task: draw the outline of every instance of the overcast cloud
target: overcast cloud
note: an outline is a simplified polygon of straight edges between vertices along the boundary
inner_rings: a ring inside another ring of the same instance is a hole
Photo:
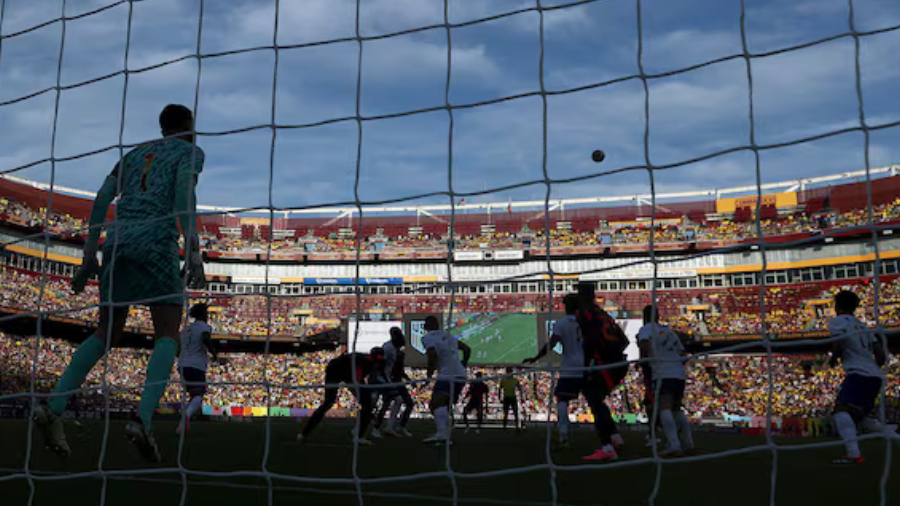
[[[452,67],[449,93],[445,95],[448,37],[444,27],[364,42],[360,112],[367,117],[480,102],[541,91],[539,14],[529,12],[451,30]],[[277,87],[273,96],[275,53],[270,49],[202,59],[196,117],[201,132],[218,133],[271,124],[274,98],[278,125],[303,125],[356,115],[358,43],[353,40],[279,51]],[[274,206],[307,206],[354,200],[358,125],[353,120],[306,128],[277,130],[272,185],[269,180],[272,129],[199,137],[208,159],[199,189],[201,203],[232,206],[267,206],[270,186]],[[783,143],[859,125],[854,38],[846,37],[813,47],[752,60],[756,142],[760,145]],[[747,65],[741,57],[650,81],[649,161],[654,165],[674,164],[750,143]],[[157,113],[167,102],[194,104],[199,62],[191,58],[130,76],[118,75],[60,93],[55,157],[69,157],[119,144],[140,142],[158,136]],[[547,97],[547,174],[552,178],[570,178],[644,164],[644,87],[639,79]],[[124,3],[66,24],[61,70],[57,76],[63,25],[58,22],[22,35],[4,38],[0,47],[0,102],[5,103],[57,85],[71,86],[124,69],[130,4]],[[453,191],[474,192],[543,178],[543,103],[539,95],[453,111]],[[639,74],[636,0],[604,0],[544,13],[544,88],[558,92]],[[448,190],[449,115],[445,109],[363,122],[359,199],[378,201]],[[661,74],[742,52],[739,0],[642,0],[644,73]],[[746,41],[751,53],[771,52],[849,31],[847,0],[747,0]],[[136,70],[196,53],[198,39],[198,0],[147,0],[134,3],[127,68]],[[203,16],[200,52],[208,54],[272,45],[276,23],[273,0],[207,0]],[[0,172],[50,157],[57,94],[52,91],[0,107]],[[864,134],[853,132],[799,145],[764,151],[761,156],[763,182],[864,169]],[[860,38],[860,65],[866,122],[871,126],[900,122],[900,29]],[[355,0],[280,1],[278,44],[293,45],[356,37]],[[668,193],[755,183],[755,160],[751,152],[740,152],[655,173],[656,190]],[[367,37],[444,23],[444,3],[436,0],[361,0],[360,32]],[[635,171],[553,186],[553,199],[649,192],[648,171]],[[94,191],[118,158],[117,150],[55,164],[56,184]],[[8,0],[0,33],[6,36],[61,16],[59,1]],[[854,0],[856,30],[867,31],[900,26],[900,7],[895,0]],[[453,0],[449,6],[450,22],[459,23],[535,5],[519,0],[480,2]],[[873,167],[900,162],[900,126],[871,132],[869,153]],[[542,184],[468,200],[544,199],[546,189]],[[72,16],[113,3],[108,1],[68,1],[67,14]],[[49,162],[15,173],[31,180],[50,181]],[[605,149],[608,159],[598,166],[589,160],[595,148]],[[447,202],[444,197],[418,202]]]

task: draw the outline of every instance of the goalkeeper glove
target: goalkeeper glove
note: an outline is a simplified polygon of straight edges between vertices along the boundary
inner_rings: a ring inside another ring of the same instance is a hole
[[[71,282],[72,289],[75,294],[79,294],[83,292],[86,285],[92,275],[99,273],[99,264],[97,260],[97,250],[96,245],[90,245],[86,244],[83,251],[83,258],[82,263]]]
[[[191,242],[184,266],[182,270],[182,277],[187,276],[187,287],[193,289],[203,289],[206,283],[204,267],[198,241],[195,240]]]

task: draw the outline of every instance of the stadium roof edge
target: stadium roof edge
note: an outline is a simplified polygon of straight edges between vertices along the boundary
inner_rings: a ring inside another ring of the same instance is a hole
[[[545,200],[528,201],[490,202],[452,205],[444,204],[395,206],[362,206],[362,212],[369,213],[414,212],[427,214],[431,212],[449,211],[453,208],[460,210],[485,210],[489,213],[494,209],[537,208],[545,206]],[[787,191],[805,190],[806,186],[867,176],[865,169],[809,178],[793,179],[777,182],[761,184],[762,191],[783,189]],[[653,196],[649,194],[561,199],[549,200],[551,210],[570,205],[597,204],[634,201],[649,204]],[[747,185],[725,188],[673,193],[656,193],[656,199],[674,199],[696,197],[718,197],[754,191],[758,188],[754,185]],[[335,213],[352,216],[360,210],[356,206],[334,207],[321,207],[276,211],[278,215],[329,214]],[[200,211],[216,213],[269,214],[269,209],[251,209],[205,205],[197,205]],[[51,184],[34,181],[16,176],[0,174],[2,178],[44,191],[50,190]],[[96,193],[57,185],[53,185],[54,192],[93,199]],[[872,176],[881,175],[894,176],[900,174],[900,164],[892,164],[887,166],[869,169],[868,173]]]

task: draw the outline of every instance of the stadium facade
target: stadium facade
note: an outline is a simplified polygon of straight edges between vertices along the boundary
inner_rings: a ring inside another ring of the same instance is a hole
[[[687,315],[702,321],[705,315],[739,310],[752,313],[753,302],[722,303],[725,292],[759,292],[759,285],[805,287],[789,304],[810,317],[801,331],[815,332],[828,304],[819,295],[835,285],[873,279],[877,267],[881,283],[891,282],[900,270],[900,207],[896,206],[900,188],[900,164],[873,170],[871,227],[864,171],[764,185],[762,198],[746,194],[755,188],[733,188],[657,196],[654,210],[647,195],[552,201],[547,213],[542,202],[479,203],[443,206],[365,208],[363,221],[355,219],[356,208],[291,210],[272,220],[235,209],[203,206],[198,220],[205,249],[208,291],[194,295],[220,301],[270,294],[277,299],[276,315],[299,324],[261,333],[219,336],[224,339],[295,338],[332,340],[347,329],[347,317],[356,312],[355,293],[364,295],[358,320],[402,318],[404,314],[448,311],[452,293],[457,296],[456,312],[559,312],[559,296],[549,305],[548,292],[566,293],[579,281],[595,281],[604,304],[622,319],[636,314],[656,289],[664,316]],[[80,262],[80,247],[91,204],[89,192],[56,187],[50,227],[43,227],[46,185],[16,178],[0,178],[2,262],[6,267],[30,274],[42,272],[62,278],[71,277]],[[702,324],[693,326],[698,340],[715,341],[717,332]],[[323,297],[343,301],[325,308],[315,302]],[[763,240],[756,238],[756,217],[760,218]],[[262,312],[249,312],[247,318],[263,318]],[[322,323],[311,333],[306,323]],[[451,237],[449,213],[455,211]],[[44,232],[50,237],[44,254]]]

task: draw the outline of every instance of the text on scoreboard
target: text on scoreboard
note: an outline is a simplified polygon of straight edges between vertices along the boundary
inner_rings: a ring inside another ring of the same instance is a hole
[[[311,278],[307,277],[302,280],[305,285],[353,285],[357,284],[357,278]],[[373,278],[359,278],[358,285],[403,285],[403,277],[375,277]]]

